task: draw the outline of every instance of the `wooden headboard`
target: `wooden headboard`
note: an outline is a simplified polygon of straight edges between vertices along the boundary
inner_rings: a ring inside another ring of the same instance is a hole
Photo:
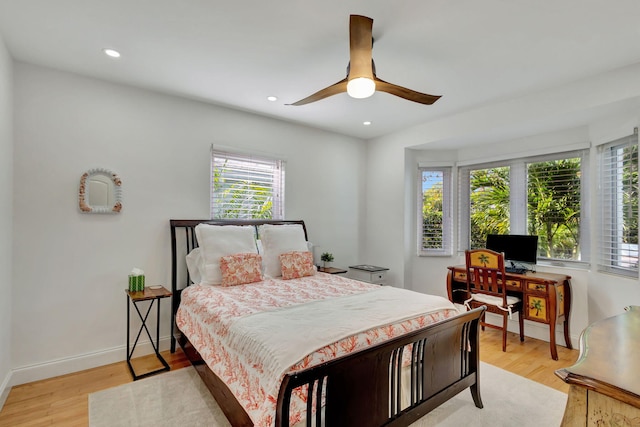
[[[195,228],[198,224],[223,225],[250,225],[256,227],[257,234],[257,227],[264,224],[280,225],[289,224],[300,224],[304,232],[305,240],[308,240],[307,230],[303,220],[279,220],[257,219],[239,220],[241,219],[222,219],[188,220],[170,219],[171,234],[172,268],[171,284],[172,296],[172,328],[175,329],[175,316],[181,300],[181,293],[183,289],[190,285],[190,280],[188,272],[186,268],[186,255],[198,246],[195,234]],[[171,351],[175,351],[175,343],[174,334],[172,330]]]

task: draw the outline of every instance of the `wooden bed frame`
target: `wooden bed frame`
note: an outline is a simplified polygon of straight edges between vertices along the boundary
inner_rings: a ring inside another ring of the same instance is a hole
[[[276,427],[289,426],[289,406],[292,390],[302,385],[308,385],[307,426],[311,426],[311,420],[315,418],[317,426],[408,426],[466,388],[470,388],[475,405],[479,408],[483,407],[479,387],[479,320],[485,308],[478,308],[369,348],[293,374],[286,375],[280,387],[275,418]],[[307,231],[303,221],[253,220],[170,220],[172,256],[172,324],[171,351],[174,352],[178,342],[229,420],[234,427],[253,426],[252,421],[225,384],[208,367],[188,340],[176,326],[175,317],[181,298],[181,291],[190,284],[184,258],[197,245],[194,229],[200,223],[223,225],[302,224],[306,239]],[[401,361],[407,344],[412,344],[410,374],[410,406],[401,410],[400,390],[402,390]],[[316,398],[318,390],[325,391],[324,409],[312,408],[312,402],[321,402]],[[178,286],[178,275],[187,277],[182,288]]]

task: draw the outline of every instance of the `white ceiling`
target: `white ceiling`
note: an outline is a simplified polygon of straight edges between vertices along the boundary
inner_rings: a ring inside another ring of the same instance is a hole
[[[167,0],[0,0],[0,31],[13,57],[17,60],[186,97],[368,139],[496,101],[505,100],[640,62],[640,0],[356,0],[275,0],[271,1]],[[350,13],[373,17],[374,58],[380,79],[443,97],[430,107],[381,93],[360,101],[341,94],[302,107],[286,106],[344,78],[348,61],[348,23]],[[101,52],[107,46],[121,51],[122,57],[114,61]],[[268,94],[278,96],[276,103],[265,100]],[[361,125],[367,119],[372,125]]]

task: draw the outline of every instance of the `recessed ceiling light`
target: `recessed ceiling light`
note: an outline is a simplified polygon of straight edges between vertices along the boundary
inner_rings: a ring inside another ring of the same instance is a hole
[[[370,121],[365,121],[364,120],[363,125],[368,126],[372,124],[372,122]]]
[[[272,102],[277,101],[278,98],[275,96],[269,96],[268,95],[267,100]]]
[[[103,51],[106,55],[111,57],[114,58],[118,58],[121,56],[120,52],[110,48],[107,48],[103,49]]]

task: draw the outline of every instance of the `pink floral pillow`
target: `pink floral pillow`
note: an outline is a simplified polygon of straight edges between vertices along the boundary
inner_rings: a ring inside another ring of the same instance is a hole
[[[279,257],[281,265],[282,277],[285,280],[297,278],[314,275],[316,271],[313,264],[313,256],[311,252],[307,251],[293,251],[282,253]]]
[[[240,253],[231,255],[220,257],[220,267],[222,275],[222,286],[231,286],[252,283],[261,281],[263,278],[261,269],[262,265],[262,258],[260,254],[252,253]]]

